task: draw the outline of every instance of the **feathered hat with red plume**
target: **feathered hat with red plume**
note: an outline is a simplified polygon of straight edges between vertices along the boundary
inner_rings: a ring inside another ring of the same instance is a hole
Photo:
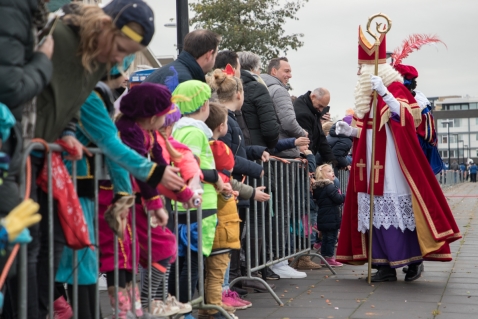
[[[404,59],[409,56],[410,53],[417,51],[423,46],[429,44],[441,43],[447,47],[445,43],[438,38],[438,37],[434,35],[417,34],[413,34],[403,41],[402,46],[395,49],[391,55],[392,61],[391,63],[397,71],[399,71],[404,78],[410,79],[418,77],[418,72],[414,67],[401,64]]]

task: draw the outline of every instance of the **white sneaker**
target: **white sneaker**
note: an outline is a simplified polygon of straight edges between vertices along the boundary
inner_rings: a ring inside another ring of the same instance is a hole
[[[304,272],[300,272],[287,265],[286,261],[285,264],[281,263],[277,264],[277,265],[273,270],[276,274],[280,276],[281,280],[283,278],[304,278],[308,275]]]
[[[101,291],[106,291],[108,287],[107,286],[106,274],[100,274],[99,278],[98,279],[98,289]]]

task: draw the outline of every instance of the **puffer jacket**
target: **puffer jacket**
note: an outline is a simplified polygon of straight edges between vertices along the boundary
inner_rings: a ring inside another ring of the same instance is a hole
[[[287,89],[277,78],[266,74],[261,74],[261,78],[263,79],[267,86],[275,108],[280,128],[279,135],[279,139],[294,137],[296,138],[305,136],[305,130],[298,124],[291,99]],[[275,155],[286,158],[295,158],[299,157],[299,150],[296,148],[285,150]]]
[[[261,165],[260,165],[252,161],[261,159],[262,153],[265,151],[266,147],[260,146],[246,146],[244,137],[238,123],[237,124],[235,113],[229,110],[228,111],[228,128],[227,135],[218,139],[222,141],[231,149],[234,154],[235,162],[232,175],[236,180],[241,181],[244,174],[255,179],[259,179],[263,169]],[[239,200],[239,207],[249,207],[249,200]]]
[[[266,87],[262,83],[258,82],[252,73],[245,70],[241,70],[241,79],[243,83],[244,93],[244,102],[241,111],[249,132],[249,139],[246,135],[245,145],[257,145],[264,146],[271,150],[274,148],[279,138],[279,126],[273,102]]]
[[[234,112],[228,110],[228,128],[227,135],[218,139],[222,141],[233,151],[234,155],[235,163],[233,171],[233,177],[240,181],[242,180],[242,175],[246,175],[258,179],[262,171],[262,166],[252,161],[261,159],[262,154],[266,148],[259,146],[246,146],[242,132],[235,118]]]
[[[36,96],[46,87],[52,76],[53,68],[52,63],[44,53],[34,51],[35,42],[32,18],[33,14],[37,11],[39,4],[39,0],[2,0],[0,3],[0,21],[2,21],[2,26],[0,29],[0,49],[0,102],[4,103],[11,111],[17,121],[21,121],[23,104]]]
[[[326,180],[318,180],[313,186],[313,197],[318,207],[317,226],[319,231],[330,231],[340,229],[341,217],[339,208],[341,204],[343,204],[345,200],[345,195],[340,193],[340,189],[336,187],[332,181]]]
[[[344,135],[336,133],[336,123],[334,123],[331,128],[327,137],[327,141],[338,163],[337,169],[344,168],[349,165],[346,158],[349,152],[352,147],[353,142],[351,137],[348,137]]]
[[[213,250],[212,255],[222,252],[225,249],[241,249],[240,236],[240,220],[237,209],[236,202],[233,196],[226,199],[222,194],[218,194],[218,213],[217,211],[218,222],[216,228],[212,249]]]

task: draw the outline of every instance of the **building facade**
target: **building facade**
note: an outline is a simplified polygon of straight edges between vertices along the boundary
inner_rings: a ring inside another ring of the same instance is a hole
[[[477,162],[478,158],[478,98],[466,97],[449,97],[434,99],[435,110],[433,112],[437,132],[438,142],[438,149],[444,162],[452,163],[456,161],[460,163],[470,160]]]

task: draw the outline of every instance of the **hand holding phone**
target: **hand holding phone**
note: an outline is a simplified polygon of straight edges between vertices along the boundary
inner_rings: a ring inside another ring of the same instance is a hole
[[[324,120],[330,120],[330,115],[328,114],[330,110],[330,106],[326,106],[326,108],[325,106],[321,113],[321,119]]]
[[[55,18],[48,23],[47,24],[38,34],[38,39],[39,39],[37,47],[37,51],[42,52],[43,52],[50,60],[53,53],[54,42],[53,39],[52,35],[55,28],[59,19],[58,15]]]

